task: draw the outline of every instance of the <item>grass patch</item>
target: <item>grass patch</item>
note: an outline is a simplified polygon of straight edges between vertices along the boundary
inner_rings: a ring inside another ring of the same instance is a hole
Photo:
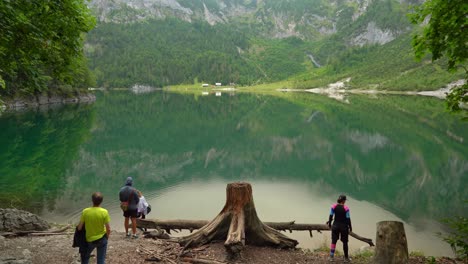
[[[411,257],[423,257],[425,256],[423,252],[421,251],[411,251],[409,255]]]
[[[357,261],[365,263],[370,263],[370,262],[374,256],[374,251],[372,250],[363,250],[365,251],[361,251],[352,255],[352,259],[355,261]]]

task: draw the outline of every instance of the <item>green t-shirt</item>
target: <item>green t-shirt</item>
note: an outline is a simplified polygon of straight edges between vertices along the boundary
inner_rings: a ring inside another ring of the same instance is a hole
[[[91,242],[99,239],[103,237],[106,233],[105,224],[110,223],[110,217],[107,210],[101,207],[90,207],[83,210],[80,220],[80,222],[84,222],[86,231],[86,241]]]

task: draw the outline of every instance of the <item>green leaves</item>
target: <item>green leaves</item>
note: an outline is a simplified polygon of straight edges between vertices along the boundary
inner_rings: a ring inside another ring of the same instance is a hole
[[[453,88],[447,96],[446,100],[448,109],[453,112],[458,112],[462,110],[460,106],[460,103],[468,104],[468,83],[465,83],[464,85],[456,87]]]
[[[7,93],[12,94],[19,91],[28,93],[32,93],[51,88],[57,88],[61,85],[68,84],[77,76],[70,79],[63,78],[63,75],[72,75],[78,69],[69,67],[73,61],[82,57],[83,35],[94,27],[95,21],[83,0],[79,1],[75,0],[53,1],[54,0],[38,1],[18,0],[16,1],[4,1],[0,2],[0,52],[0,63],[3,71],[2,75],[4,84]]]
[[[439,234],[443,239],[446,242],[450,245],[456,256],[462,260],[468,260],[468,218],[460,216],[448,219],[444,219],[443,222],[450,228],[450,232],[446,235]]]
[[[466,17],[468,13],[468,3],[463,0],[429,0],[420,6],[414,8],[414,13],[409,15],[411,22],[415,24],[423,24],[427,22],[420,32],[415,35],[412,43],[416,57],[420,59],[428,52],[432,53],[432,60],[434,61],[443,57],[447,57],[447,67],[449,71],[454,71],[460,66],[464,68],[467,75],[468,73],[465,62],[468,57],[468,35],[466,32],[468,25],[468,21]],[[447,97],[447,106],[452,111],[461,111],[460,104],[468,102],[468,85],[464,85],[453,89]]]

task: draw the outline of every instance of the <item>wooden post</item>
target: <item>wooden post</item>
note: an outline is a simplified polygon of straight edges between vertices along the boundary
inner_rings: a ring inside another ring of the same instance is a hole
[[[377,232],[375,254],[374,259],[374,263],[383,264],[401,264],[408,263],[408,251],[407,240],[405,232],[403,223],[396,221],[383,221],[377,223]]]

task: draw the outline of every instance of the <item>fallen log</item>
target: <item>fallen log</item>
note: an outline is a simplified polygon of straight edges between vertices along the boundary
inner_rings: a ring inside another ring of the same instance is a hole
[[[215,260],[211,260],[207,259],[197,258],[184,257],[180,259],[182,260],[180,261],[185,262],[196,264],[227,264],[224,262],[220,262]]]
[[[159,228],[170,232],[170,230],[181,230],[183,229],[193,231],[201,228],[210,222],[206,220],[171,220],[149,219],[137,219],[137,226],[139,227],[152,229]],[[330,231],[328,225],[324,224],[308,224],[302,223],[296,224],[294,220],[289,222],[262,222],[266,225],[274,229],[281,231],[319,231]],[[370,246],[374,246],[372,239],[363,237],[351,231],[350,236],[356,239],[364,242],[370,245]]]
[[[6,232],[0,233],[0,236],[8,237],[21,236],[43,236],[56,235],[69,234],[69,232],[64,232],[67,230],[71,228],[71,227],[72,226],[68,225],[58,230],[34,231],[35,230],[29,231],[22,231]]]

